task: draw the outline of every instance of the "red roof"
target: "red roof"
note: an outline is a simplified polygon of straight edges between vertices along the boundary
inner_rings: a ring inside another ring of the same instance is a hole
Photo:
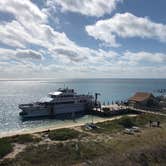
[[[134,96],[129,99],[129,101],[134,101],[139,102],[144,101],[150,98],[151,97],[155,97],[151,94],[153,93],[140,92],[137,92]]]

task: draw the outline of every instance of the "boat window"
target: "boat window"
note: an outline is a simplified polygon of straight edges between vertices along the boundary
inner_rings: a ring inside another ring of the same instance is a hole
[[[73,97],[73,95],[63,95],[59,96],[63,98],[64,97]]]
[[[58,102],[55,104],[73,104],[75,102],[73,101],[69,101],[65,102]]]
[[[80,100],[81,104],[82,103],[86,102],[86,100]]]

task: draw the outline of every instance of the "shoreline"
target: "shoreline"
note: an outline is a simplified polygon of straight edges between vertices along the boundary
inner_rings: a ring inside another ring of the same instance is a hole
[[[72,128],[82,126],[86,124],[87,123],[91,123],[89,122],[70,122],[69,124],[57,126],[54,125],[50,125],[42,127],[26,129],[21,130],[17,131],[12,131],[4,132],[0,133],[0,138],[6,137],[10,137],[16,135],[32,134],[33,134],[46,131],[49,130],[54,130],[64,128]],[[116,116],[108,118],[94,119],[94,124],[97,123],[107,121],[111,121],[122,118],[124,115],[119,115],[120,116]],[[135,114],[128,114],[130,115],[125,115],[126,116],[132,117],[134,116],[138,116]]]

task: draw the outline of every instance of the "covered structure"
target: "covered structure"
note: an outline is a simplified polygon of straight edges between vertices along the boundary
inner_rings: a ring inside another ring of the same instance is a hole
[[[130,98],[129,97],[128,103],[130,106],[139,107],[152,107],[157,105],[158,103],[156,99],[153,95],[152,93],[142,92],[136,92],[138,93],[134,93],[136,94]]]

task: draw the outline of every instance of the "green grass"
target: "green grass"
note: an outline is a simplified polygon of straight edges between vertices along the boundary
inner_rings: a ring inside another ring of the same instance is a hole
[[[73,129],[65,128],[61,129],[59,129],[51,131],[48,133],[48,137],[52,140],[62,140],[60,141],[71,139],[78,138],[79,137],[81,133]]]
[[[132,118],[125,116],[126,117],[122,117],[118,122],[118,124],[124,127],[125,128],[130,128],[135,125],[135,124]]]
[[[127,128],[131,127],[135,125],[133,121],[133,118],[131,117],[125,116],[120,119],[115,120],[111,121],[100,122],[96,124],[97,128],[92,130],[90,130],[90,132],[99,133],[103,133],[107,134],[114,133],[121,131],[125,128]],[[83,128],[84,130],[84,127]]]
[[[6,138],[1,138],[0,141],[0,158],[4,157],[6,154],[10,153],[13,149],[13,148],[12,144],[5,139]]]
[[[13,166],[17,165],[34,166],[38,165],[42,166],[53,165],[62,166],[66,166],[75,164],[87,161],[92,161],[91,165],[96,165],[94,166],[103,165],[121,165],[123,162],[123,165],[161,165],[166,162],[166,141],[165,143],[166,130],[162,128],[151,129],[144,132],[139,136],[120,135],[120,137],[116,137],[107,142],[103,141],[104,142],[95,142],[95,140],[90,140],[86,142],[80,141],[72,141],[65,143],[51,144],[47,144],[35,146],[31,146],[27,147],[24,151],[17,155],[15,159],[11,160],[6,160],[3,162],[3,166]]]
[[[0,158],[1,158],[12,151],[13,149],[13,148],[12,144],[15,143],[23,144],[28,143],[33,143],[38,142],[42,139],[38,138],[37,138],[30,134],[26,134],[22,135],[17,135],[10,137],[5,137],[0,139]]]
[[[24,144],[27,143],[33,143],[38,142],[42,139],[40,138],[34,137],[33,135],[29,134],[25,134],[23,135],[17,135],[9,137],[7,137],[5,138],[9,141],[7,142],[14,143]]]
[[[166,122],[166,117],[158,115],[148,114],[142,114],[136,117],[133,117],[133,121],[135,124],[136,125],[141,127],[144,126],[149,123],[150,119],[152,121],[160,121],[161,123],[161,124]]]
[[[53,165],[62,166],[66,166],[78,163],[81,161],[92,159],[98,156],[105,154],[107,148],[108,151],[108,146],[106,149],[106,145],[101,143],[99,144],[95,142],[86,142],[88,143],[80,142],[69,142],[67,143],[60,143],[56,145],[39,145],[38,147],[34,146],[29,146],[29,147],[25,149],[26,150],[18,155],[17,155],[16,159],[12,160],[6,160],[3,162],[4,166],[11,165],[9,166],[19,165],[34,166],[38,165],[43,166]]]
[[[124,128],[120,125],[119,125],[117,120],[113,120],[115,121],[107,121],[95,124],[97,125],[97,128],[89,131],[90,132],[99,133],[103,134],[102,133],[108,134],[111,133],[115,133],[122,130]]]
[[[33,144],[27,147],[24,151],[18,154],[15,159],[5,159],[0,165],[1,166],[17,166],[15,165],[34,166],[38,165],[42,166],[53,165],[62,166],[60,165],[66,166],[83,162],[88,161],[93,161],[91,165],[97,166],[100,165],[119,165],[123,162],[123,165],[160,165],[165,164],[166,160],[166,144],[165,140],[166,134],[165,126],[166,122],[166,118],[162,116],[146,114],[142,114],[135,117],[131,117],[125,116],[123,118],[111,121],[101,122],[103,123],[96,123],[99,128],[89,131],[91,132],[95,132],[95,135],[88,135],[88,137],[82,133],[73,129],[67,129],[65,128],[47,132],[49,138],[53,140],[58,140],[63,142],[58,143],[52,142],[52,144],[45,144],[41,145],[37,144],[35,138],[31,135],[27,135],[11,137],[8,141],[6,138],[7,143],[14,142],[18,142],[25,143],[30,142]],[[141,127],[145,128],[141,132],[134,135],[128,135],[120,133],[113,135],[105,141],[106,137],[101,137],[111,133],[115,133],[121,131],[126,127],[134,126],[132,125]],[[152,128],[144,127],[151,121],[160,121],[162,128]],[[100,137],[104,139],[103,141],[97,141],[96,137]],[[70,140],[64,143],[63,140]],[[82,139],[83,135],[86,139]]]
[[[121,131],[125,128],[129,128],[133,126],[143,127],[144,126],[149,123],[150,119],[152,121],[160,121],[162,126],[162,122],[166,122],[166,118],[163,116],[148,114],[140,114],[140,115],[133,117],[125,116],[121,118],[116,120],[110,121],[101,122],[96,124],[99,127],[88,132],[101,133],[106,133],[104,134],[115,133]],[[85,129],[84,127],[81,128]]]

